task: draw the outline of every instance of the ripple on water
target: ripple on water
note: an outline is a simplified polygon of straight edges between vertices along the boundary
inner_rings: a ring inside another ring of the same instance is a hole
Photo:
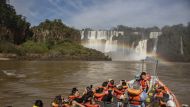
[[[25,74],[17,73],[17,71],[15,70],[2,70],[3,74],[8,77],[22,78],[26,78],[26,75]]]

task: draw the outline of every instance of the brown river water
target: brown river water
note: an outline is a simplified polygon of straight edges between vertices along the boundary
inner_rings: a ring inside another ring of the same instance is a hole
[[[44,101],[45,107],[50,107],[50,104],[54,97],[59,94],[66,96],[68,95],[73,87],[79,88],[81,93],[85,87],[91,85],[98,86],[104,81],[111,78],[117,81],[124,79],[127,80],[133,79],[134,77],[141,68],[141,62],[134,62],[104,61],[0,61],[0,107],[4,107],[10,105],[14,107],[31,107],[35,100],[40,99]],[[181,103],[190,104],[190,94],[189,96],[190,90],[190,63],[160,63],[157,70],[159,78],[172,90],[177,97]],[[143,69],[149,72],[154,68],[152,64],[145,64]]]

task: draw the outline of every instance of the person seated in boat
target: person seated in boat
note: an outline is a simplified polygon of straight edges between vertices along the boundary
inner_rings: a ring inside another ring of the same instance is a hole
[[[68,98],[63,98],[63,103],[62,107],[71,107],[72,103]],[[73,101],[73,103],[74,103],[74,102]]]
[[[108,88],[110,89],[114,89],[115,86],[116,88],[115,81],[113,79],[109,79],[108,84]]]
[[[148,92],[149,87],[149,83],[147,79],[147,75],[146,72],[142,72],[140,76],[140,80],[139,81],[143,91]]]
[[[161,86],[156,89],[156,93],[154,97],[155,99],[154,100],[155,104],[157,104],[162,107],[175,107],[175,104],[172,99],[169,93],[168,94],[168,90],[167,87],[163,86]]]
[[[97,104],[94,98],[91,98],[89,101],[84,104],[85,106],[86,107],[102,107],[98,104]]]
[[[85,90],[82,97],[81,95],[80,97],[80,94],[77,88],[73,88],[70,97],[69,95],[69,100],[73,101],[72,102],[72,106],[76,105],[80,107],[83,107],[85,104],[86,103],[91,100],[89,99],[93,97],[93,93],[90,87],[86,87],[88,88],[85,88]]]
[[[101,84],[103,85],[98,87],[94,90],[98,92],[98,90],[103,90],[103,92],[107,91],[108,89],[108,82],[106,81]]]
[[[102,99],[102,101],[106,104],[111,104],[113,101],[113,91],[112,90],[108,90],[108,92]]]
[[[121,83],[116,86],[114,83],[114,80],[110,79],[109,82],[108,86],[108,90],[110,90],[113,96],[113,101],[114,103],[119,101],[119,102],[123,101],[125,90],[126,92],[127,86],[127,82],[126,84],[125,80],[121,80],[120,82]]]
[[[122,88],[123,93],[124,92],[127,91],[128,86],[126,80],[121,80],[120,83],[115,87],[119,88],[121,85]]]
[[[114,90],[114,95],[119,99],[121,95],[123,95],[125,91],[123,91],[123,87],[121,86],[117,86],[119,87],[115,87]]]
[[[52,107],[62,107],[63,103],[62,101],[62,97],[63,96],[59,95],[57,96],[56,96],[51,104]]]
[[[86,87],[86,88],[82,97],[83,99],[83,104],[87,107],[99,107],[99,104],[96,104],[94,97],[94,92],[92,88],[92,84],[90,87]]]
[[[93,90],[92,89],[92,84],[90,87],[86,87],[83,93],[82,100],[83,98],[83,103],[85,103],[89,101],[90,101],[94,94]]]
[[[69,97],[68,96],[69,100],[73,101],[74,100],[79,103],[82,103],[83,102],[83,98],[81,97],[79,92],[77,88],[73,88]]]
[[[67,107],[87,107],[85,105],[81,104],[76,101],[72,101],[70,106]]]
[[[128,96],[127,96],[129,104],[129,107],[145,107],[145,101],[147,97],[147,94],[142,90],[140,85],[139,82],[135,81],[137,82],[135,82],[132,84],[132,88],[128,88],[127,91]]]
[[[36,100],[33,106],[34,107],[43,107],[43,102],[40,100]]]
[[[104,82],[103,82],[101,86],[97,87],[94,91],[94,96],[96,100],[101,101],[106,92],[107,92],[108,88],[108,82],[106,81]]]
[[[127,82],[125,80],[121,80],[119,84],[114,88],[114,94],[119,100],[120,98],[120,96],[125,95],[123,94],[127,91],[128,85],[127,87]]]
[[[127,105],[126,91],[123,87],[122,84],[121,86],[115,87],[114,90],[114,95],[117,99],[117,107],[124,107],[122,106],[126,107],[123,105]]]

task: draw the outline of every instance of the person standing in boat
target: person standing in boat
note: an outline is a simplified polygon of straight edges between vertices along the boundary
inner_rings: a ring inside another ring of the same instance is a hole
[[[149,86],[149,81],[147,80],[147,76],[146,72],[142,72],[140,76],[140,78],[139,82],[141,86],[143,91],[148,92]]]

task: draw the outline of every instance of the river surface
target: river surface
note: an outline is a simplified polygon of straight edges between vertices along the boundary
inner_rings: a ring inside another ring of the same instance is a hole
[[[36,99],[41,99],[45,103],[45,107],[50,107],[50,104],[54,97],[55,96],[60,94],[65,96],[69,95],[70,92],[73,87],[79,88],[81,93],[85,87],[92,84],[95,86],[99,85],[104,81],[111,78],[117,81],[122,79],[129,80],[134,78],[134,77],[141,68],[141,62],[127,62],[109,61],[111,62],[103,61],[0,61],[0,107],[2,107],[10,105],[14,107],[31,107]],[[190,94],[189,96],[190,90],[190,63],[161,63],[158,67],[158,73],[159,77],[175,94],[181,103],[190,104]],[[143,68],[149,72],[154,68],[152,64],[145,64]]]

